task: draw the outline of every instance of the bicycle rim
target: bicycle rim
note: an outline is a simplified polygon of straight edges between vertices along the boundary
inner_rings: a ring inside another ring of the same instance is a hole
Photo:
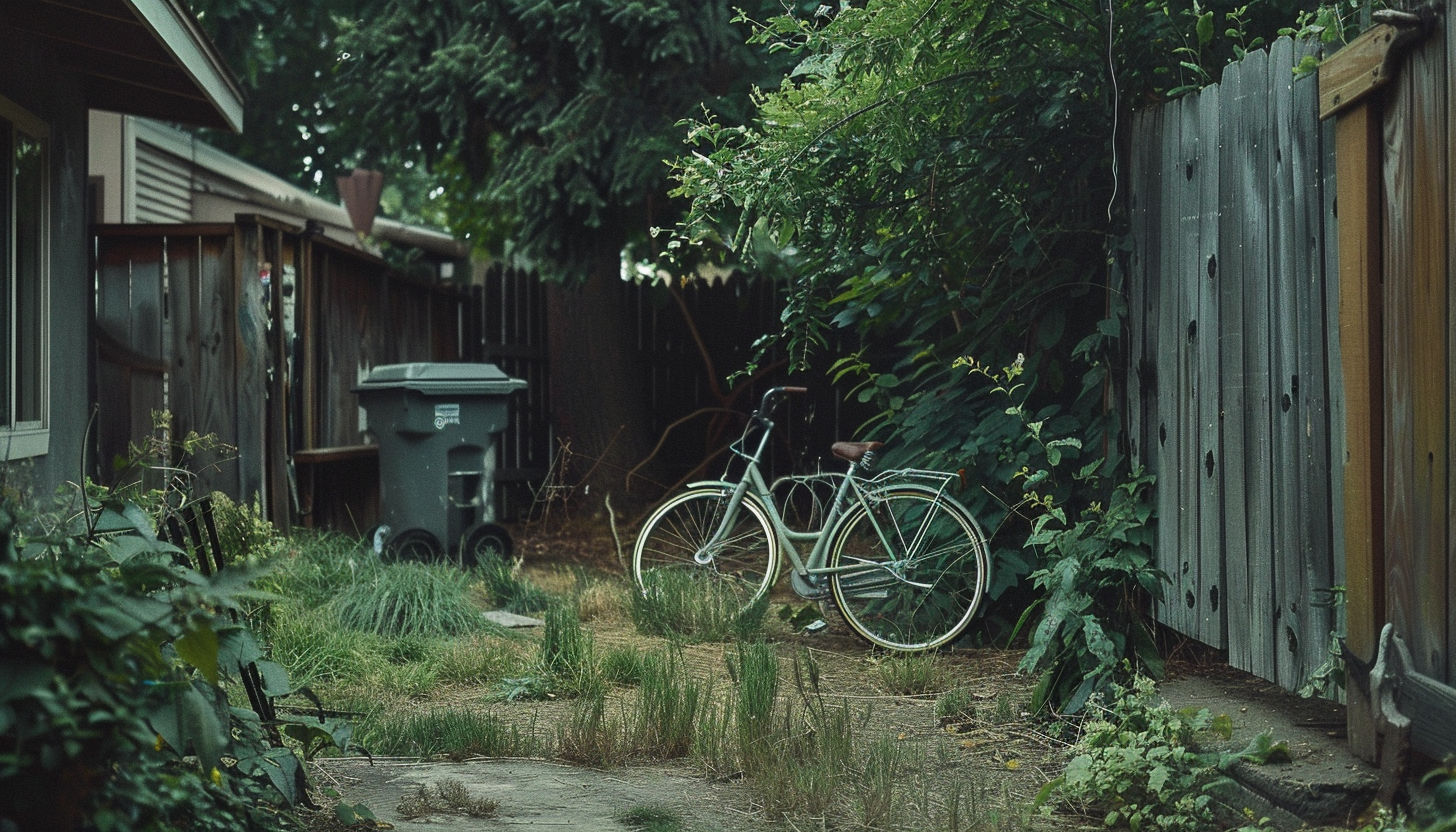
[[[849,511],[838,526],[830,563],[832,567],[857,567],[836,573],[830,582],[834,598],[848,624],[867,640],[893,651],[916,651],[932,649],[950,642],[964,630],[974,616],[985,588],[987,567],[986,543],[973,518],[957,505],[941,498],[935,490],[903,485],[877,492]]]
[[[645,523],[634,548],[633,577],[640,591],[646,593],[653,584],[665,581],[688,580],[706,582],[708,591],[730,593],[740,607],[746,607],[768,591],[777,576],[777,545],[766,512],[756,499],[746,495],[741,504],[736,521],[722,540],[712,545],[709,563],[701,564],[694,557],[708,545],[721,522],[731,495],[722,488],[698,488],[679,495],[660,507]]]

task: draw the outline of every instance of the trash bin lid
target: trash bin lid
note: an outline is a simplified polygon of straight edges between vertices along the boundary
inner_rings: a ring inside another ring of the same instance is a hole
[[[461,394],[489,394],[504,395],[527,386],[526,381],[509,377],[495,365],[482,363],[416,363],[382,365],[374,368],[363,381],[350,390],[355,393],[396,389],[406,389],[428,394],[444,395]]]

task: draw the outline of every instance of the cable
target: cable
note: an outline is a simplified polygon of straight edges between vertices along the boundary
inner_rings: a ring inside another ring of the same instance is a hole
[[[1114,4],[1115,0],[1108,0],[1108,10],[1107,51],[1108,58],[1109,74],[1114,96],[1112,139],[1112,169],[1113,189],[1107,207],[1107,214],[1109,225],[1112,221],[1112,213],[1119,187],[1118,168],[1117,134],[1120,105],[1120,96],[1115,68],[1113,48]]]

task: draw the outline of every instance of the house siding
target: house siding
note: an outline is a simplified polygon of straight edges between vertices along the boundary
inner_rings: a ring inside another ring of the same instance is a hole
[[[83,472],[82,449],[88,420],[90,379],[88,332],[91,293],[88,289],[87,228],[85,190],[87,163],[87,130],[86,107],[79,76],[58,64],[54,56],[33,38],[0,26],[0,93],[50,126],[49,351],[49,441],[47,453],[11,467],[7,482],[49,505],[49,495],[64,482],[79,480]]]

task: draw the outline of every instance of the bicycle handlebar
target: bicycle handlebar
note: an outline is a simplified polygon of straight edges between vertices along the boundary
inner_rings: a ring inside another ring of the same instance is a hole
[[[786,394],[804,394],[808,392],[808,388],[799,386],[781,386],[772,388],[764,393],[757,414],[765,416],[771,413],[780,396]]]

